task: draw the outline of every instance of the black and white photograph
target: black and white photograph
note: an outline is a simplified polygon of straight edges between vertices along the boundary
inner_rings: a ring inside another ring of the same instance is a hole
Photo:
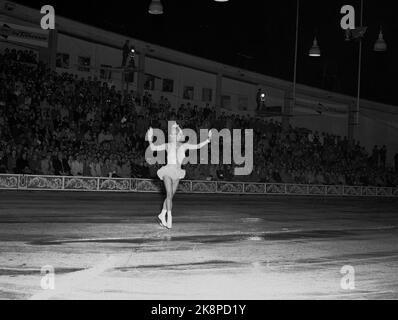
[[[395,87],[398,70],[398,17],[393,2],[385,0],[249,0],[202,0],[76,1],[0,0],[0,300],[147,301],[131,309],[131,316],[140,309],[145,315],[136,319],[236,316],[255,320],[253,301],[398,300],[398,91]]]

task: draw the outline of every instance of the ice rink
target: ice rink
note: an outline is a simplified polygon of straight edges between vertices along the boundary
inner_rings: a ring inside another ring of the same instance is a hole
[[[246,196],[216,195],[176,195],[174,208],[174,227],[171,231],[162,229],[155,220],[163,200],[161,195],[151,194],[12,192],[0,191],[0,299],[199,299],[398,299],[398,199]],[[41,269],[46,266],[55,268],[54,290],[43,290]],[[344,276],[341,272],[344,265],[354,269],[355,289],[343,289],[341,283]]]

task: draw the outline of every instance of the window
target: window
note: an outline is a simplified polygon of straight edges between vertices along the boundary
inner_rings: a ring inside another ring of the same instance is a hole
[[[174,90],[174,80],[170,79],[163,79],[163,92],[165,92],[172,93]]]
[[[146,79],[144,85],[144,89],[147,90],[154,91],[155,89],[155,77],[153,75],[147,74],[146,75]]]
[[[56,58],[56,67],[59,68],[65,69],[69,69],[70,65],[70,55],[65,53],[57,53]]]
[[[111,80],[112,76],[112,71],[108,68],[112,68],[112,66],[108,65],[101,64],[100,75],[100,79],[108,81]]]
[[[202,93],[202,101],[205,102],[211,102],[212,100],[212,91],[213,93],[212,89],[208,88],[203,88]]]
[[[79,56],[78,59],[78,70],[84,72],[90,72],[91,60],[91,59],[92,58],[88,57]]]
[[[194,87],[190,86],[185,86],[184,88],[183,95],[183,99],[188,100],[194,100]]]
[[[221,106],[223,109],[232,110],[231,103],[231,96],[223,95],[222,97]]]
[[[242,111],[247,111],[248,109],[248,97],[246,96],[239,96],[238,99],[238,109]]]

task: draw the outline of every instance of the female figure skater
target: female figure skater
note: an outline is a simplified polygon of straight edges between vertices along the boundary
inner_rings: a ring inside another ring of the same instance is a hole
[[[173,124],[169,137],[169,142],[163,145],[157,146],[153,145],[153,130],[151,127],[148,132],[148,140],[152,151],[167,151],[167,165],[163,167],[157,172],[158,176],[164,183],[167,197],[163,205],[163,209],[158,218],[161,226],[171,230],[172,227],[172,209],[173,205],[172,202],[179,185],[180,180],[185,178],[186,171],[181,169],[181,166],[186,156],[186,150],[198,150],[211,142],[212,133],[210,132],[207,140],[197,145],[192,145],[187,143],[183,143],[185,140],[185,136],[181,128],[177,124]],[[167,215],[167,222],[166,219],[166,213]]]

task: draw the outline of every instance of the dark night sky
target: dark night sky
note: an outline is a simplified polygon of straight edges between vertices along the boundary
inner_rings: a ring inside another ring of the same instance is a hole
[[[50,0],[45,3],[37,0],[18,0],[19,3],[38,8],[45,4],[53,4],[57,14],[131,36],[149,42],[265,74],[288,80],[293,79],[293,69],[296,1],[292,0],[267,1],[263,0],[231,0],[225,3],[218,3],[211,0],[162,0],[165,13],[161,16],[153,16],[148,13],[149,0],[123,1],[119,0],[107,1],[90,0],[80,1]],[[340,8],[347,3],[356,7],[359,25],[360,0],[301,0],[298,79],[301,83],[348,94],[356,95],[358,44],[344,41],[344,33],[340,27]],[[393,8],[392,0],[365,0],[364,23],[369,29],[364,42],[363,79],[362,97],[382,102],[398,105],[398,96],[395,91],[393,77],[398,74],[398,62],[396,58],[398,51],[398,13]],[[382,25],[389,52],[379,53],[373,52],[373,46],[378,34],[380,25]],[[308,57],[308,52],[316,32],[323,56],[317,59]],[[244,58],[238,54],[250,55],[252,59]]]

